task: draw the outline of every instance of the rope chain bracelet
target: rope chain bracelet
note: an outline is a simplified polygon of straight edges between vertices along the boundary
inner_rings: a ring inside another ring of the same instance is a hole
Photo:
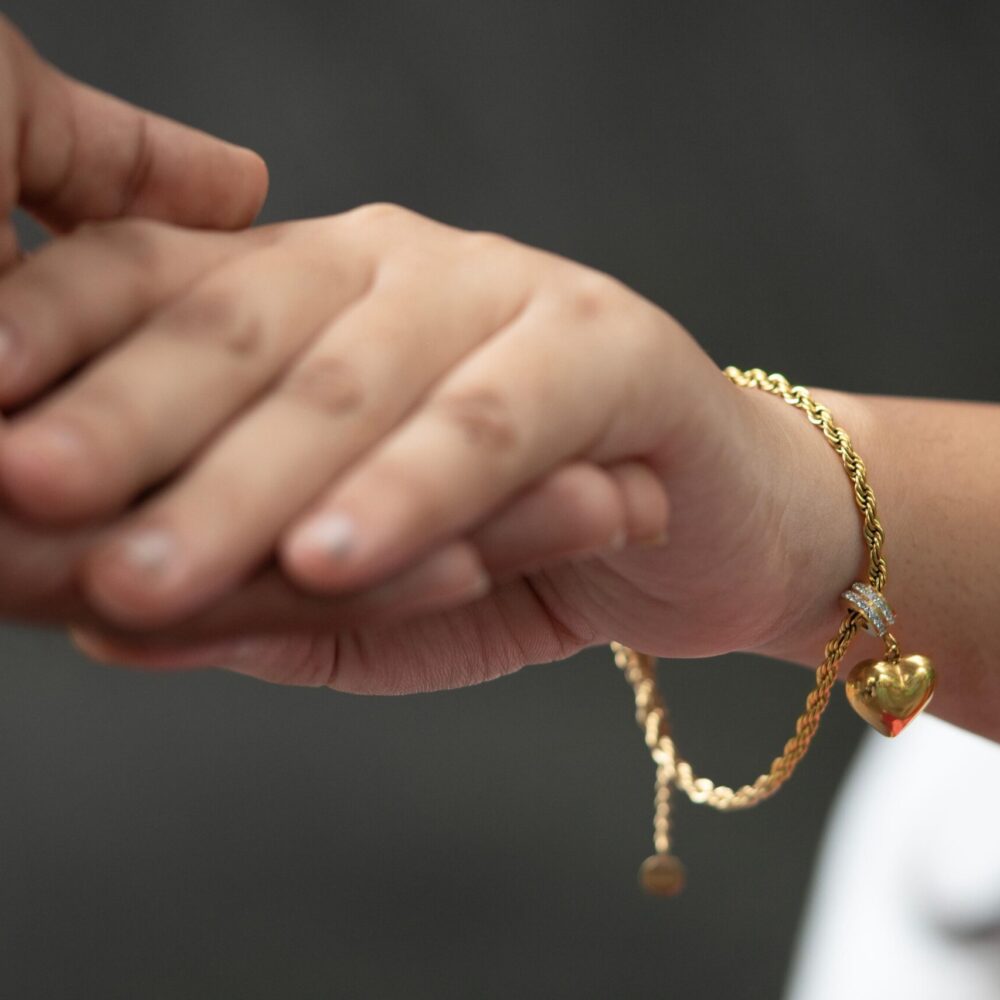
[[[835,424],[828,409],[813,399],[805,386],[792,386],[782,374],[728,366],[722,371],[735,385],[762,389],[805,411],[810,422],[817,426],[840,457],[853,484],[855,498],[862,514],[864,539],[869,553],[868,581],[857,581],[839,596],[850,606],[834,638],[826,646],[824,660],[816,671],[816,682],[796,723],[795,735],[786,742],[782,754],[772,761],[769,771],[736,790],[695,775],[691,764],[678,753],[671,733],[667,708],[656,684],[656,657],[636,651],[619,642],[611,642],[615,662],[635,691],[636,717],[656,765],[654,831],[655,852],[639,868],[639,884],[645,892],[661,897],[679,894],[685,883],[684,867],[670,851],[670,788],[673,783],[693,801],[724,811],[749,808],[774,794],[792,773],[810,745],[838,675],[838,665],[859,627],[883,640],[886,648],[884,659],[859,661],[849,674],[845,688],[848,701],[858,714],[882,735],[893,738],[928,705],[937,679],[931,660],[920,654],[901,655],[897,641],[887,629],[896,619],[883,594],[887,572],[882,550],[884,533],[877,516],[874,494],[867,482],[865,465],[853,449],[848,433]]]

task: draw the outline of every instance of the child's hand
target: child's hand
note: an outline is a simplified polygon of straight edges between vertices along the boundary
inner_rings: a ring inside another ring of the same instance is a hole
[[[266,167],[256,154],[139,109],[62,75],[38,56],[17,29],[0,15],[0,271],[18,257],[17,238],[9,215],[19,203],[51,228],[61,232],[84,220],[108,219],[123,216],[145,216],[193,226],[236,228],[250,224],[262,205],[267,185]]]
[[[85,593],[109,619],[129,628],[160,628],[157,639],[299,630],[313,639],[251,654],[243,668],[273,679],[327,683],[354,690],[413,690],[466,683],[614,638],[662,656],[702,656],[763,645],[806,618],[852,580],[864,560],[847,478],[821,435],[782,401],[733,385],[673,319],[613,279],[563,259],[492,235],[463,232],[391,206],[370,206],[339,216],[220,237],[144,223],[98,227],[51,247],[0,284],[0,310],[33,331],[11,376],[0,379],[0,406],[14,405],[81,362],[88,363],[60,389],[16,418],[0,449],[0,477],[10,499],[29,517],[62,523],[112,516],[147,490],[169,480],[88,554],[80,576]],[[431,594],[437,612],[390,629],[365,625],[364,598],[319,599],[299,594],[272,571],[231,593],[277,550],[287,578],[318,595],[385,585],[388,593],[408,578],[410,606]],[[612,550],[615,535],[635,540],[664,528],[669,496],[670,543]],[[484,598],[479,579],[482,568],[503,582]],[[566,548],[604,555],[567,561]]]

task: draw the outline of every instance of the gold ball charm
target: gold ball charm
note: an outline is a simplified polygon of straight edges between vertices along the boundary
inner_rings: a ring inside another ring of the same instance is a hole
[[[685,884],[685,868],[677,857],[670,854],[654,854],[643,862],[639,870],[639,881],[642,888],[647,894],[659,896],[674,896],[680,893]]]

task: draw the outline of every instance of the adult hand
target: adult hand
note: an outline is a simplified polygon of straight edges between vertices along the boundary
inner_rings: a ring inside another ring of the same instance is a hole
[[[87,220],[105,220],[128,215],[164,219],[188,226],[229,229],[247,226],[259,211],[267,190],[267,170],[257,154],[131,106],[67,77],[40,58],[16,27],[0,14],[0,274],[20,257],[11,214],[20,205],[53,231],[64,232]],[[95,621],[74,586],[73,571],[78,557],[92,539],[93,530],[51,532],[0,513],[0,611],[4,616],[28,621]],[[19,346],[37,335],[30,316],[0,311],[0,379],[16,373]],[[223,243],[206,235],[199,245],[221,254]],[[132,269],[133,281],[142,283],[141,260]]]
[[[102,220],[125,216],[145,216],[189,226],[231,229],[248,225],[258,213],[266,194],[267,174],[263,161],[254,153],[135,107],[69,78],[44,61],[10,22],[0,15],[0,271],[18,257],[17,240],[10,214],[19,204],[53,230],[62,232],[85,220]]]
[[[369,206],[343,215],[230,235],[182,233],[169,226],[134,222],[92,228],[45,250],[0,283],[0,311],[16,315],[37,332],[0,388],[0,406],[22,405],[43,386],[83,365],[66,384],[16,417],[0,448],[0,478],[11,502],[27,517],[63,525],[116,517],[132,503],[137,508],[105,530],[81,563],[80,584],[94,607],[124,630],[101,654],[151,664],[224,664],[273,680],[385,693],[460,686],[614,639],[663,656],[701,656],[761,646],[801,624],[822,597],[838,593],[864,562],[848,480],[821,435],[782,401],[732,385],[695,341],[668,315],[605,274],[495,235],[460,231],[393,206]],[[241,647],[182,649],[178,642],[237,636]],[[658,533],[668,519],[668,544],[619,546]],[[802,573],[814,591],[802,598]]]

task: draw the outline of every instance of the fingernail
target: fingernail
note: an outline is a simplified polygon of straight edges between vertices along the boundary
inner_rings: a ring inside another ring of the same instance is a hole
[[[158,528],[137,530],[116,543],[113,558],[135,571],[147,576],[160,575],[166,569],[175,553],[176,547],[173,537],[168,531]]]
[[[483,569],[479,569],[474,579],[464,586],[448,591],[443,591],[439,589],[431,601],[432,606],[442,605],[449,606],[465,604],[479,599],[487,594],[491,590],[493,582],[489,574]],[[434,590],[431,586],[427,590]]]
[[[469,601],[478,599],[486,595],[490,590],[492,586],[492,577],[483,569],[481,569],[475,579],[467,589],[461,591],[456,595],[458,599]]]
[[[320,516],[310,521],[297,532],[292,543],[294,547],[321,552],[335,559],[342,559],[354,549],[357,541],[357,529],[354,520],[346,514],[339,512],[331,512]]]
[[[667,531],[665,530],[654,535],[641,539],[636,540],[635,544],[640,545],[654,546],[665,544],[669,536]]]

